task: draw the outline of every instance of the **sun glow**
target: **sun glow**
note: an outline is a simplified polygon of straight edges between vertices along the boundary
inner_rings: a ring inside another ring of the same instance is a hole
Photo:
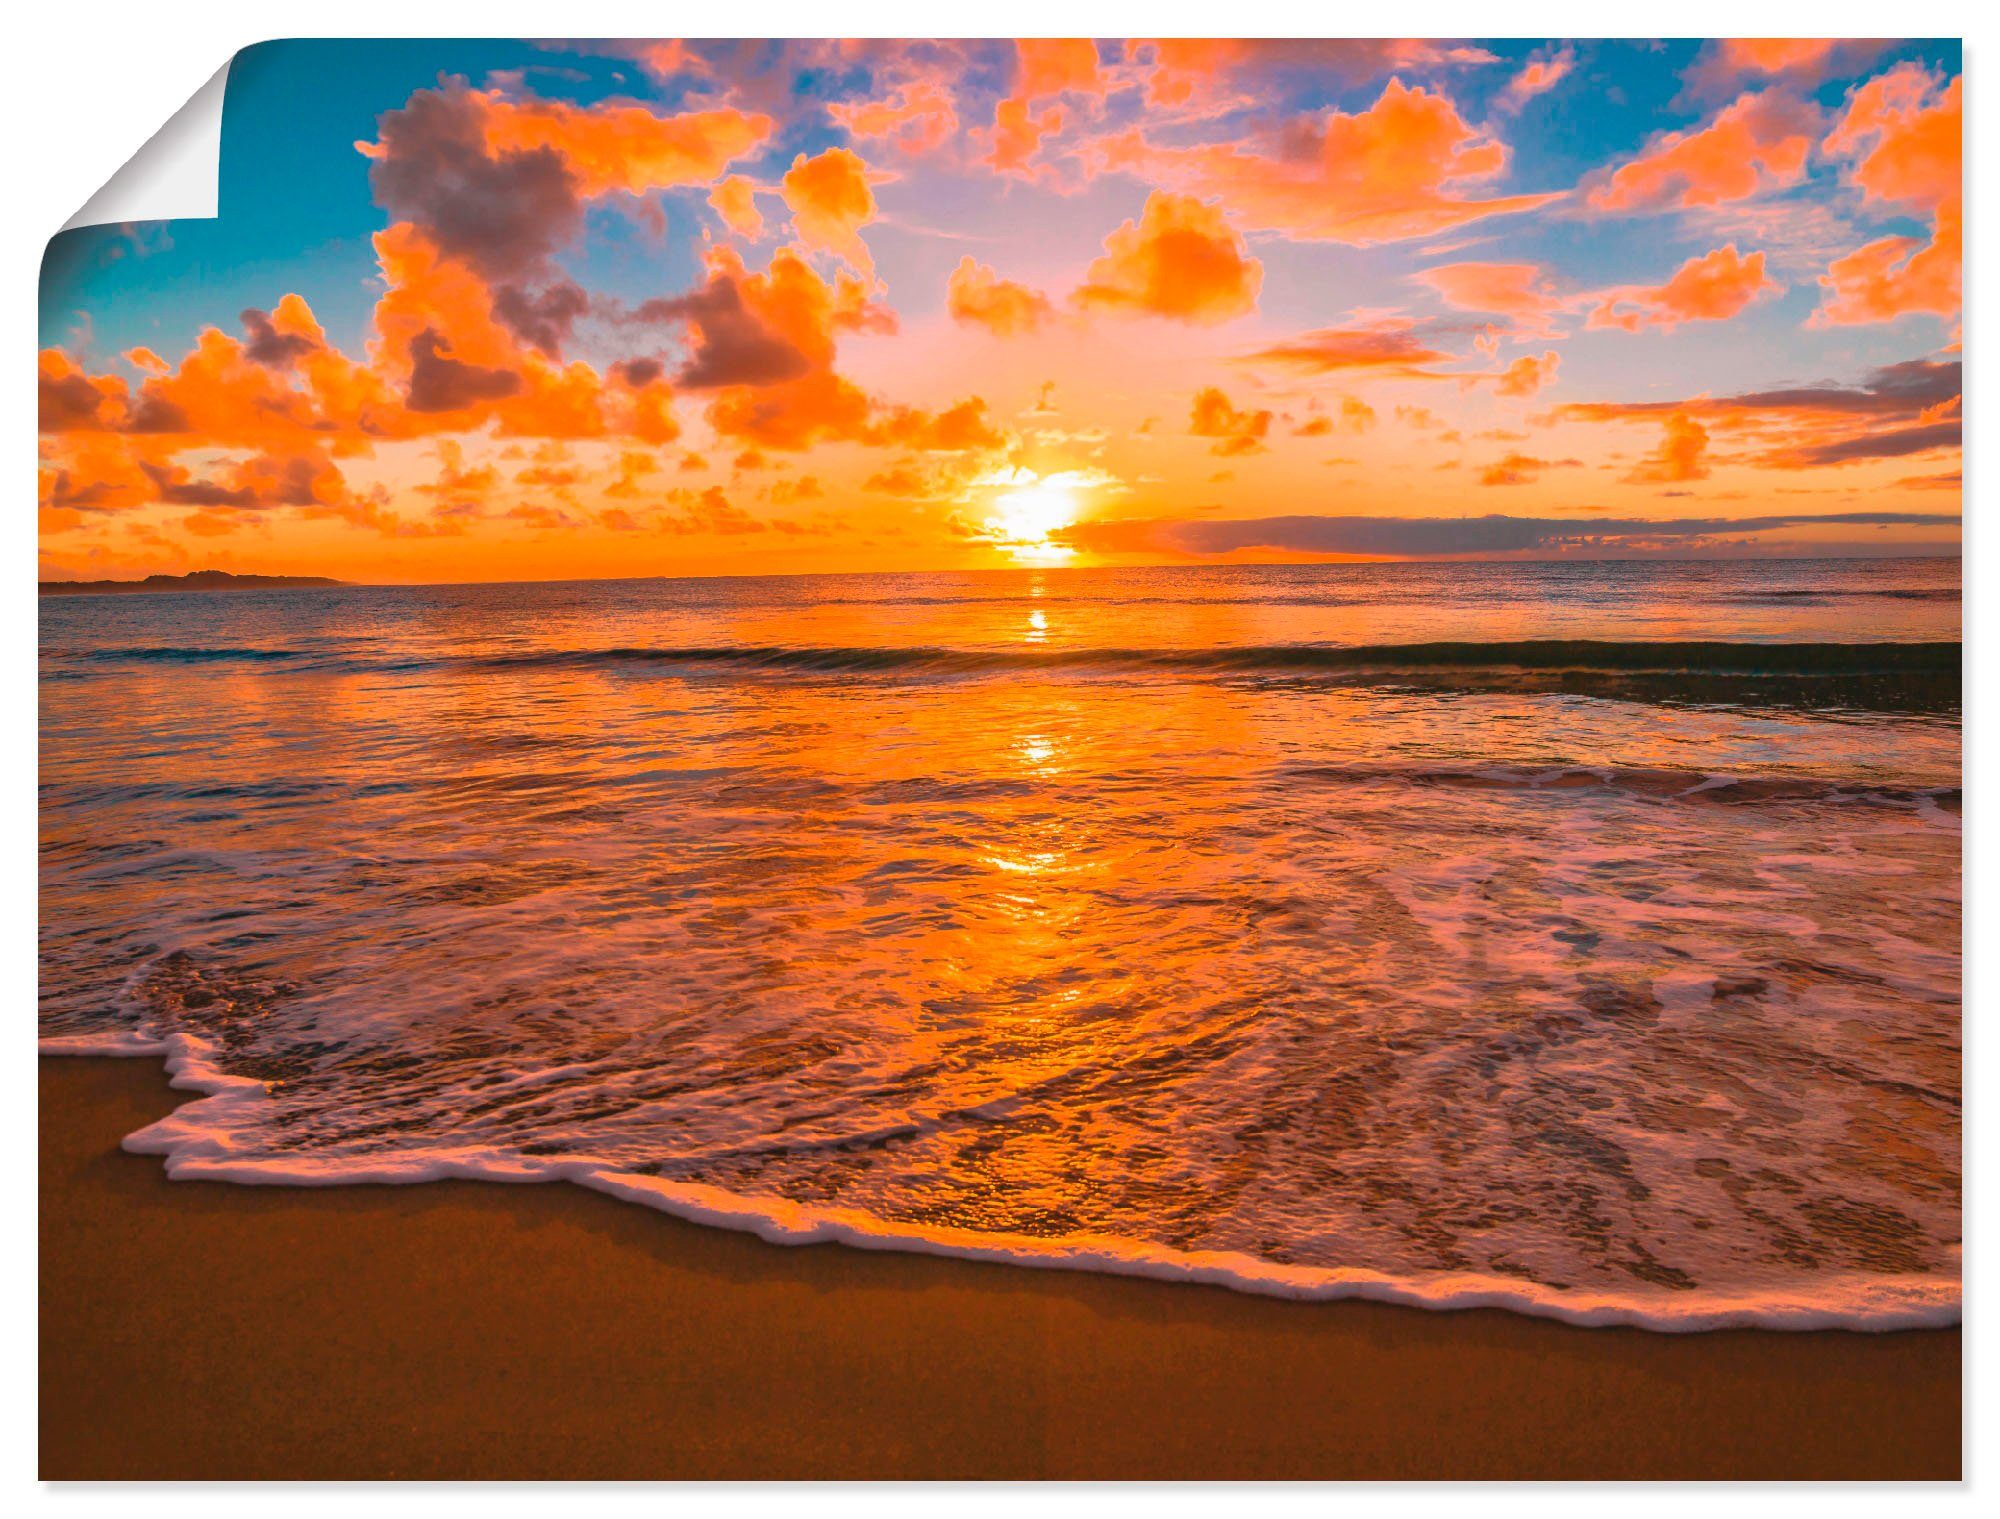
[[[1075,550],[1051,537],[1073,523],[1076,515],[1076,501],[1070,489],[1051,480],[1042,480],[999,496],[995,502],[995,514],[987,524],[998,546],[1019,562],[1042,564],[1062,562],[1073,556]]]

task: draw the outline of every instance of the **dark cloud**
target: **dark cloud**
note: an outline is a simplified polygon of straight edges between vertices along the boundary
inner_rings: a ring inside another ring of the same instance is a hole
[[[660,379],[664,373],[664,364],[656,358],[641,357],[619,361],[612,366],[612,374],[625,384],[635,389],[642,388]]]
[[[1248,549],[1312,553],[1438,557],[1521,553],[1573,546],[1604,546],[1621,540],[1636,544],[1679,543],[1801,526],[1958,525],[1958,514],[1930,513],[1860,512],[1835,514],[1693,519],[1536,518],[1499,515],[1453,518],[1291,516],[1238,520],[1114,520],[1076,524],[1061,535],[1068,544],[1088,550],[1116,553],[1159,551],[1186,554],[1222,554]]]
[[[1941,448],[1962,446],[1962,420],[1956,420],[1863,435],[1786,451],[1783,460],[1788,466],[1799,467],[1845,463],[1866,459],[1899,457]]]
[[[129,420],[124,430],[141,434],[164,434],[183,433],[190,430],[190,422],[184,410],[177,404],[143,390],[134,406]]]
[[[1720,405],[1747,410],[1806,410],[1847,412],[1874,415],[1913,414],[1956,399],[1962,391],[1962,366],[1958,361],[1938,362],[1912,360],[1876,369],[1858,386],[1823,385],[1747,393],[1727,398]]]
[[[320,346],[312,339],[303,335],[279,333],[269,314],[257,308],[246,308],[239,315],[246,334],[244,352],[252,361],[274,368],[286,368]]]
[[[492,280],[513,280],[540,270],[551,252],[575,238],[583,224],[583,204],[576,178],[560,153],[549,147],[492,154],[486,146],[481,99],[456,80],[439,89],[419,91],[404,106],[380,117],[378,152],[369,171],[375,197],[393,216],[421,227],[443,252],[461,257]]]
[[[211,481],[185,477],[184,472],[150,464],[141,464],[142,471],[153,481],[159,501],[166,504],[200,507],[247,507],[255,504],[254,493],[246,488],[229,488]]]
[[[443,343],[435,329],[427,328],[411,343],[412,371],[405,403],[412,412],[431,413],[455,411],[482,401],[502,399],[519,391],[522,381],[513,371],[470,365],[451,358],[443,352]]]
[[[1879,417],[1911,416],[1957,401],[1962,391],[1962,367],[1958,361],[1909,360],[1874,370],[1859,385],[1820,384],[1670,401],[1578,403],[1558,408],[1558,416],[1597,420],[1681,411],[1701,415],[1733,412],[1832,413]]]
[[[682,296],[649,300],[633,311],[633,319],[644,322],[686,322],[692,334],[691,354],[675,380],[680,387],[697,390],[734,386],[767,386],[804,376],[813,366],[809,357],[789,341],[767,328],[745,303],[733,279],[718,273],[699,289]]]
[[[559,358],[576,322],[590,310],[590,295],[573,281],[561,280],[533,294],[519,285],[502,285],[493,290],[493,315],[520,339],[551,357]]]
[[[82,372],[74,371],[57,377],[43,371],[38,377],[38,424],[40,432],[53,433],[102,429],[106,425],[98,412],[104,396]]]
[[[160,503],[203,508],[254,508],[333,505],[345,494],[342,476],[328,461],[304,455],[280,456],[264,454],[232,468],[233,486],[192,476],[178,466],[141,463],[140,468],[153,483]]]
[[[75,476],[68,470],[57,470],[48,497],[47,505],[80,509],[90,509],[105,505],[115,494],[113,488],[103,480],[79,484]]]

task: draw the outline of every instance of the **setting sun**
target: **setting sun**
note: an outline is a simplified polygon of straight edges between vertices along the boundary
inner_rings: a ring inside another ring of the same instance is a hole
[[[1000,547],[1020,562],[1048,564],[1067,560],[1075,552],[1068,545],[1053,541],[1051,536],[1074,523],[1077,506],[1070,488],[1050,478],[1010,492],[996,500],[997,514],[987,523]]]

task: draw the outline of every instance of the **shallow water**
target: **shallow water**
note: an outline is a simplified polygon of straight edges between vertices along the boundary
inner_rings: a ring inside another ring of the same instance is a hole
[[[182,1174],[299,1182],[561,1176],[776,1238],[824,1238],[1213,1279],[1269,1292],[1505,1305],[1593,1322],[1898,1325],[1958,1317],[1960,1196],[1958,562],[1829,562],[1774,565],[1391,566],[846,577],[46,599],[42,604],[43,1047],[165,1052],[209,1096],[133,1139]]]

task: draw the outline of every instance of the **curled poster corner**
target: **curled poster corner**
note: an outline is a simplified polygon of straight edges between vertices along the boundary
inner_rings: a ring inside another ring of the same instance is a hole
[[[64,225],[62,232],[86,226],[183,219],[212,219],[218,215],[220,154],[223,106],[230,65],[227,61]]]

